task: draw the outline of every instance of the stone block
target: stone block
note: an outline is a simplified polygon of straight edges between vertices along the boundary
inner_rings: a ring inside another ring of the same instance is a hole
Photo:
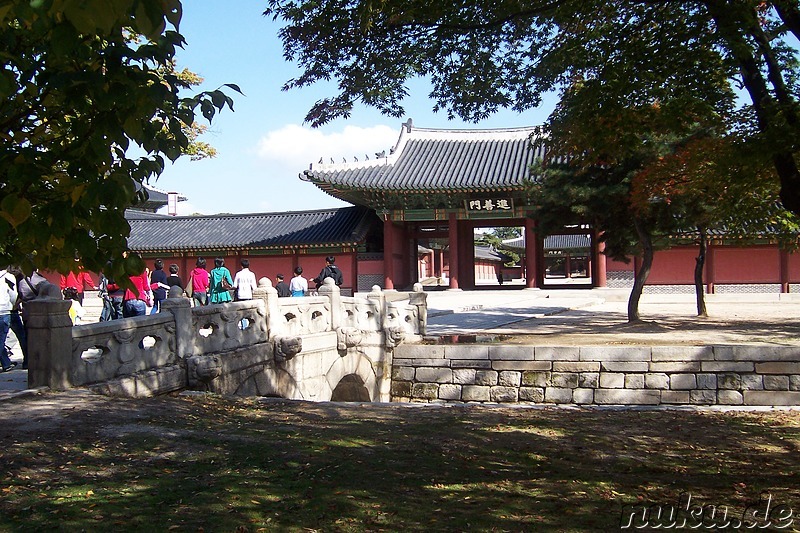
[[[464,401],[470,401],[485,402],[490,401],[490,386],[464,385],[461,392],[461,399]]]
[[[463,368],[486,369],[491,369],[493,365],[491,361],[487,360],[449,360],[450,364],[450,368]]]
[[[552,372],[549,385],[558,388],[576,388],[578,385],[578,374],[574,373]]]
[[[649,365],[649,371],[655,373],[688,373],[699,372],[701,369],[701,362],[654,362]]]
[[[710,405],[716,403],[717,395],[717,390],[690,390],[690,403],[695,404]]]
[[[661,399],[661,391],[641,389],[640,390],[632,389],[596,389],[594,396],[594,401],[596,404],[645,405],[656,405],[660,403]]]
[[[651,361],[651,352],[650,347],[646,346],[582,346],[580,349],[580,361],[599,361],[603,362],[614,361]]]
[[[538,403],[542,403],[544,400],[544,389],[537,387],[523,387],[525,386],[519,388],[519,394],[518,392],[519,401],[524,401]]]
[[[577,388],[573,390],[573,403],[582,405],[591,404],[594,402],[594,388]]]
[[[518,402],[518,388],[509,386],[492,386],[490,389],[490,401],[500,403],[514,403]]]
[[[688,404],[690,401],[690,391],[671,391],[665,390],[661,392],[661,403],[668,404]]]
[[[413,383],[411,391],[411,397],[414,399],[421,399],[429,401],[438,399],[439,385],[434,383]]]
[[[704,372],[754,372],[754,362],[734,361],[705,361],[701,363],[701,370]]]
[[[644,378],[644,374],[626,374],[624,382],[624,388],[631,389],[645,389]]]
[[[446,400],[461,400],[461,391],[462,389],[461,385],[451,384],[440,384],[438,394],[439,399]]]
[[[584,372],[600,372],[600,362],[561,361],[554,361],[552,364],[552,370],[555,372],[573,372],[577,373]]]
[[[444,358],[444,345],[403,344],[402,344],[394,348],[393,359],[440,359]]]
[[[763,380],[764,390],[789,391],[789,376],[773,375],[764,375]]]
[[[526,371],[530,370],[541,371],[549,371],[552,367],[552,361],[491,361],[491,368],[500,371],[505,370]]]
[[[763,376],[756,374],[742,374],[741,377],[741,390],[764,390],[763,381]]]
[[[411,393],[412,383],[408,381],[392,381],[391,386],[391,397],[406,397],[411,398]]]
[[[607,373],[601,372],[599,376],[599,384],[601,388],[619,389],[624,388],[625,374],[621,373]]]
[[[547,387],[545,390],[545,396],[544,401],[550,403],[572,403],[573,399],[572,393],[573,389],[569,388]]]
[[[453,372],[450,368],[424,367],[416,368],[415,381],[427,383],[453,383]]]
[[[794,375],[790,376],[790,390],[795,391],[800,391],[800,375]]]
[[[649,362],[644,361],[640,362],[625,362],[603,361],[601,364],[601,371],[606,372],[637,373],[643,373],[649,371]]]
[[[673,390],[692,390],[697,388],[697,380],[695,374],[672,374],[670,377],[670,388]]]
[[[397,366],[393,365],[392,370],[392,380],[409,381],[413,381],[415,374],[415,369],[412,367],[401,366]]]
[[[761,374],[796,374],[800,373],[800,362],[768,362],[764,363],[755,363],[755,372]]]
[[[668,362],[673,361],[677,362],[698,361],[714,361],[714,354],[711,346],[652,346],[652,362]]]
[[[599,372],[584,372],[579,374],[578,386],[584,388],[591,388],[593,389],[599,387]]]
[[[645,383],[644,388],[649,389],[660,389],[662,390],[669,389],[669,378],[668,374],[664,373],[648,373],[644,375],[644,379]]]
[[[488,353],[489,348],[488,345],[444,345],[444,359],[458,359],[462,360],[466,359],[473,360],[489,360]]]
[[[718,389],[729,390],[738,390],[742,388],[742,379],[740,374],[734,373],[723,373],[717,375],[717,385]]]
[[[534,356],[536,360],[549,361],[575,361],[579,359],[580,348],[576,346],[558,347],[560,346],[536,346],[535,349]]]
[[[519,387],[521,382],[521,372],[515,371],[501,371],[498,375],[498,385],[502,386],[511,387]]]
[[[446,359],[403,359],[399,360],[399,364],[415,367],[423,366],[436,367],[450,367],[450,361]]]
[[[453,369],[453,383],[458,384],[462,384],[471,385],[475,383],[476,369]]]
[[[475,385],[481,385],[492,386],[497,385],[498,379],[498,372],[491,370],[476,370],[475,379]]]
[[[796,361],[800,360],[800,347],[795,346],[753,345],[735,345],[731,346],[714,346],[714,358],[719,361],[752,361],[757,362],[780,361]]]
[[[517,361],[533,361],[535,358],[535,347],[528,345],[488,345],[488,358],[494,361],[504,360]]]
[[[744,400],[744,405],[767,405],[796,406],[800,405],[800,392],[796,391],[763,391],[747,390],[743,392]]]
[[[529,371],[525,371],[522,375],[522,386],[530,386],[543,388],[548,386],[550,378],[550,372]]]
[[[717,389],[717,379],[715,374],[701,374],[696,375],[697,381],[697,389],[705,389],[709,390],[713,389]]]
[[[721,405],[742,405],[744,400],[742,393],[736,390],[719,390],[717,393],[717,403]]]

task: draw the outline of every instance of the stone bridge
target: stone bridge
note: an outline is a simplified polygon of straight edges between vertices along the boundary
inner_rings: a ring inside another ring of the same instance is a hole
[[[297,298],[279,298],[269,279],[262,278],[252,300],[192,308],[190,299],[172,293],[158,314],[73,327],[67,313],[70,303],[59,299],[58,289],[50,286],[43,297],[26,304],[29,332],[29,387],[49,386],[54,391],[83,386],[104,394],[128,397],[144,397],[187,389],[201,390],[224,394],[271,396],[318,401],[390,401],[392,356],[394,348],[404,341],[419,341],[424,336],[427,318],[426,295],[418,285],[412,293],[385,293],[377,286],[364,297],[344,297],[329,278],[316,296]]]

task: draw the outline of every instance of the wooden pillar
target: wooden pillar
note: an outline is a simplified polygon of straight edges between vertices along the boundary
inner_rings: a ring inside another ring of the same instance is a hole
[[[783,249],[780,249],[780,277],[781,293],[789,293],[790,291],[789,261],[789,255],[787,251]]]
[[[353,295],[360,290],[358,280],[358,250],[354,249],[350,255],[351,259],[352,283],[352,293]]]
[[[449,253],[449,289],[454,290],[460,290],[458,281],[459,275],[459,226],[456,213],[450,213],[448,223]]]
[[[536,288],[541,286],[539,283],[539,272],[538,265],[540,261],[538,255],[539,248],[537,245],[538,237],[535,228],[535,223],[531,218],[526,218],[524,227],[525,245],[525,261],[526,283],[526,288]]]
[[[394,251],[395,229],[392,221],[387,218],[384,222],[384,289],[389,290],[394,290]]]
[[[593,286],[603,288],[607,287],[607,258],[604,252],[605,250],[605,243],[599,240],[599,234],[593,234],[593,244],[592,249],[593,253],[592,262],[592,276]]]
[[[706,274],[706,294],[715,294],[715,268],[714,263],[715,257],[715,247],[709,242],[707,247],[705,260]]]

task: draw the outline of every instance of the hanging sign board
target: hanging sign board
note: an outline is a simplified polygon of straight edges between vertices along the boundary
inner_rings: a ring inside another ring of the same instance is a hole
[[[465,208],[468,213],[483,213],[513,211],[513,199],[509,198],[495,198],[487,198],[464,200],[465,204]]]

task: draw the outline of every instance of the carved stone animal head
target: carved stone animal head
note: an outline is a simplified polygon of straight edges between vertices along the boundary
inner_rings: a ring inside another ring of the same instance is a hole
[[[292,358],[302,351],[302,338],[297,336],[288,336],[284,337],[276,337],[273,344],[275,361],[278,362],[283,362]]]

